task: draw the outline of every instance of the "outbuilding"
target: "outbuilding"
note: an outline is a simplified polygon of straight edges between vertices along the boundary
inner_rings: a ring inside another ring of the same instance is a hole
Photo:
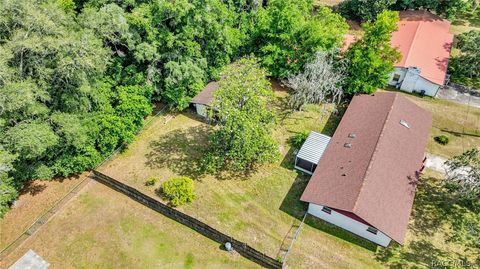
[[[395,70],[391,73],[388,84],[406,92],[415,92],[431,96],[435,96],[440,88],[447,82],[447,68],[453,42],[453,34],[449,33],[450,22],[439,17],[427,11],[404,11],[400,13],[401,18],[398,24],[398,30],[393,33],[391,43],[392,47],[396,47],[400,52],[401,56],[400,60],[395,64]]]
[[[301,171],[310,175],[312,175],[316,168],[323,154],[329,143],[331,138],[328,136],[312,131],[309,135],[299,151],[296,156],[295,161],[295,169]]]
[[[190,103],[194,106],[197,113],[199,115],[205,118],[208,118],[208,108],[212,106],[211,105],[214,99],[214,93],[219,87],[219,83],[215,81],[211,81],[213,82],[208,83],[202,91],[193,98],[192,99]]]

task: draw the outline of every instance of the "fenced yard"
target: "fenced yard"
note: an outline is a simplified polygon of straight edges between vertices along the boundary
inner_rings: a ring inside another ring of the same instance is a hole
[[[142,190],[159,199],[155,191],[160,186],[148,187],[143,183],[151,176],[158,176],[162,181],[176,175],[187,175],[195,179],[196,200],[191,204],[178,209],[230,235],[273,257],[281,257],[307,207],[298,200],[308,181],[308,177],[303,176],[292,170],[293,153],[286,141],[292,135],[303,130],[313,130],[332,135],[341,115],[332,113],[332,107],[310,106],[303,112],[290,113],[282,108],[282,99],[287,93],[277,91],[278,123],[273,136],[280,142],[281,161],[261,168],[247,178],[217,178],[202,174],[197,165],[208,133],[213,127],[204,123],[192,113],[172,114],[155,118],[128,148],[101,167],[100,171]],[[256,268],[257,265],[239,256],[233,256],[222,250],[218,244],[181,225],[170,220],[99,184],[93,184],[73,200],[36,234],[5,260],[0,262],[0,266],[6,266],[31,248],[48,260],[55,268],[67,268],[92,266],[105,268],[114,267],[143,268],[161,265],[165,268]],[[434,262],[466,259],[473,263],[479,252],[466,248],[460,243],[450,240],[453,220],[462,218],[463,208],[452,209],[448,203],[441,202],[451,199],[440,183],[441,175],[428,171],[419,186],[405,246],[393,245],[386,249],[379,248],[344,231],[308,216],[288,260],[289,268],[372,268],[417,266],[427,268]],[[446,134],[452,139],[447,146],[438,146],[432,139],[427,149],[430,153],[447,157],[460,153],[464,148],[480,144],[478,133],[478,118],[480,110],[444,101],[407,95],[415,102],[433,113],[434,122],[431,136]]]

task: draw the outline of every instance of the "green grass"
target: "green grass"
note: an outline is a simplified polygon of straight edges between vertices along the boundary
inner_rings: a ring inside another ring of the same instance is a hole
[[[221,250],[219,245],[194,231],[165,217],[114,191],[100,184],[93,184],[80,194],[79,198],[72,201],[30,239],[5,260],[0,262],[1,267],[10,265],[29,249],[33,249],[49,262],[52,268],[226,268],[259,268],[259,266],[242,257],[233,255]]]
[[[246,178],[218,179],[201,173],[195,165],[202,155],[201,150],[212,127],[203,123],[192,113],[178,114],[166,124],[161,117],[154,123],[131,145],[127,155],[118,156],[102,168],[103,172],[137,187],[154,196],[154,190],[144,187],[141,183],[150,176],[157,176],[164,180],[174,175],[185,175],[196,179],[195,188],[198,197],[191,205],[180,207],[181,210],[249,244],[273,257],[279,256],[281,246],[291,242],[283,239],[289,237],[306,210],[306,205],[298,200],[309,179],[293,170],[293,151],[287,143],[288,138],[305,130],[312,130],[332,135],[340,119],[344,108],[340,108],[338,113],[333,113],[333,107],[311,105],[306,107],[305,111],[294,112],[283,109],[287,92],[277,92],[277,126],[274,131],[274,137],[279,141],[282,158],[280,162],[262,167],[255,173]],[[380,258],[382,251],[372,244],[343,230],[318,220],[308,218],[300,237],[288,262],[294,268],[318,267],[379,268],[391,263],[393,258]],[[461,153],[464,148],[480,144],[478,133],[480,110],[445,101],[401,93],[433,114],[433,126],[427,150],[433,154],[448,157]],[[450,144],[442,146],[433,141],[433,136],[444,134],[450,137]],[[414,258],[415,254],[408,254]]]

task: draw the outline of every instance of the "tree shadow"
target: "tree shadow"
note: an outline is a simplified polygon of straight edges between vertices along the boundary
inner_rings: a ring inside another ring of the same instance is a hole
[[[187,176],[196,179],[201,178],[204,174],[201,163],[200,164],[210,130],[207,126],[201,125],[183,129],[179,129],[172,131],[153,141],[149,144],[150,150],[146,155],[147,160],[146,165],[151,169],[167,168],[176,173],[183,176]]]
[[[299,174],[295,180],[281,204],[279,209],[293,217],[301,221],[308,208],[308,203],[300,201],[300,198],[308,182],[310,177]],[[314,228],[331,235],[359,246],[371,251],[376,251],[377,245],[345,230],[315,217],[308,215],[307,216],[304,223]]]
[[[25,185],[23,189],[21,190],[20,195],[29,194],[33,196],[39,194],[45,190],[47,186],[46,185],[45,183],[41,183],[37,180],[33,181],[28,181]]]
[[[342,103],[336,107],[336,111],[330,113],[329,117],[326,122],[323,129],[322,129],[321,133],[329,136],[332,137],[342,118],[347,108],[348,104],[346,104]]]
[[[430,268],[440,261],[445,260],[448,256],[449,253],[437,248],[431,243],[424,239],[422,239],[417,241],[411,242],[408,249],[395,242],[391,243],[389,247],[380,249],[375,256],[376,260],[388,265],[389,268],[398,268],[398,269],[411,267],[413,263],[416,266],[424,268]]]
[[[424,178],[418,181],[417,191],[411,217],[413,220],[408,228],[418,235],[431,236],[447,222],[457,217],[461,217],[462,213],[455,209],[452,205],[456,202],[456,198],[449,192],[445,189],[440,181],[432,177]]]
[[[442,261],[456,262],[463,260],[468,261],[466,257],[454,251],[446,251],[434,245],[430,240],[439,232],[445,232],[444,239],[446,243],[453,241],[451,231],[447,228],[457,219],[463,219],[465,212],[465,208],[460,208],[454,205],[458,203],[458,197],[447,189],[440,179],[425,176],[418,182],[418,186],[410,222],[409,229],[413,235],[410,240],[404,247],[394,242],[387,248],[379,250],[376,254],[376,259],[392,268],[400,268],[411,267],[412,264],[422,267],[432,267]],[[461,244],[464,242],[456,242]]]

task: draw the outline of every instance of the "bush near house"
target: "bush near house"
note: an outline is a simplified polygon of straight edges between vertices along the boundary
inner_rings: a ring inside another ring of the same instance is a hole
[[[289,139],[289,143],[293,148],[300,149],[304,142],[305,142],[309,135],[309,132],[307,131],[303,131],[301,132],[296,134]]]
[[[154,176],[150,177],[145,183],[146,186],[152,186],[156,185],[156,184],[159,180],[159,178]]]
[[[442,145],[447,145],[449,143],[449,139],[448,137],[444,135],[442,135],[434,137],[434,140],[438,143]]]
[[[193,201],[195,197],[194,191],[193,180],[188,177],[174,177],[163,183],[160,191],[162,196],[169,201],[170,205],[175,206],[183,205],[189,203]]]

